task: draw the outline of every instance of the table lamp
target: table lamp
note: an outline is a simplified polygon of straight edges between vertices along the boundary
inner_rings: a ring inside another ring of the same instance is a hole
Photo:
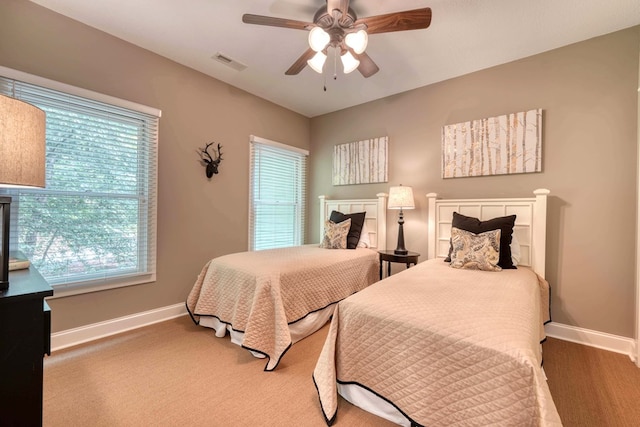
[[[22,186],[45,187],[45,112],[31,104],[0,94],[0,187],[11,187]],[[10,208],[11,196],[0,195],[0,292],[9,288],[9,254]]]
[[[402,255],[406,255],[408,252],[405,246],[404,241],[403,226],[404,222],[403,215],[403,209],[414,209],[415,207],[412,189],[413,188],[400,185],[400,186],[391,187],[389,192],[388,209],[400,209],[398,222],[399,226],[398,231],[398,236],[397,247],[394,251],[395,254]]]

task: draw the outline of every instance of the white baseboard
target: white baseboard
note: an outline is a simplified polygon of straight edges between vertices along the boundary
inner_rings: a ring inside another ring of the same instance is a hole
[[[55,351],[145,326],[188,314],[184,303],[174,305],[139,313],[64,331],[53,333],[51,337],[51,350]],[[636,343],[633,339],[553,322],[545,326],[546,336],[598,348],[605,350],[628,355],[632,361],[635,361],[635,349]]]
[[[634,339],[581,328],[553,322],[545,325],[546,336],[572,342],[605,350],[628,355],[631,360],[635,362],[635,349],[636,343]]]
[[[174,305],[160,308],[114,319],[54,333],[51,336],[51,350],[55,351],[116,334],[167,320],[188,314],[184,303]]]

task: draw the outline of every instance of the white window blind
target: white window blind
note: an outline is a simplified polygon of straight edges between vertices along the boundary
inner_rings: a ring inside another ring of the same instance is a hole
[[[82,292],[155,280],[156,248],[156,190],[158,119],[160,112],[153,114],[128,108],[132,104],[122,100],[124,107],[5,77],[0,76],[0,93],[17,98],[41,108],[46,114],[46,189],[12,189],[7,192],[12,195],[11,248],[23,252],[54,287],[57,294]],[[109,98],[95,93],[96,98]]]
[[[301,245],[304,239],[305,198],[306,188],[306,162],[308,151],[253,136],[251,140],[250,191],[250,213],[249,217],[250,250],[258,250]]]

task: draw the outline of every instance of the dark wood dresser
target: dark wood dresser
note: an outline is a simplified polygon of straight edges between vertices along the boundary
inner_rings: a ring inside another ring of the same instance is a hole
[[[50,353],[50,337],[51,321],[50,310],[44,298],[53,295],[53,289],[32,265],[31,268],[14,271],[9,273],[9,288],[5,291],[0,291],[0,426],[42,426],[43,396],[43,356]]]

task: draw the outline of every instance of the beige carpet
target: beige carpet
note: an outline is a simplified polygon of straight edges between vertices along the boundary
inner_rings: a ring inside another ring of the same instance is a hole
[[[311,375],[329,326],[291,347],[274,372],[263,372],[265,361],[255,358],[226,338],[216,338],[210,330],[197,326],[186,316],[77,347],[60,351],[45,359],[44,392],[44,426],[267,426],[326,426],[318,401]],[[345,402],[339,410],[339,425],[358,426],[389,426],[393,425]]]
[[[549,387],[558,411],[565,426],[588,427],[592,426],[633,427],[640,427],[640,368],[636,367],[628,356],[560,340],[548,339],[543,347],[544,357],[544,369],[547,375]]]
[[[186,316],[55,353],[45,359],[44,392],[44,426],[283,426],[325,426],[311,375],[328,330],[327,326],[290,349],[274,372],[263,372],[265,361],[254,358],[246,351],[224,339],[215,338],[210,330],[196,326]],[[551,339],[545,345],[545,367],[553,397],[565,426],[636,426],[640,416],[640,371],[626,356]],[[336,426],[392,426],[389,422],[367,413],[341,400]]]

